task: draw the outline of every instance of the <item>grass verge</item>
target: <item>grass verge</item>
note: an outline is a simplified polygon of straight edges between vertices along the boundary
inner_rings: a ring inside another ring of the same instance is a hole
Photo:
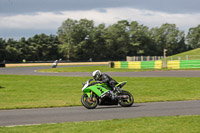
[[[131,133],[199,133],[200,129],[199,122],[200,124],[200,116],[196,115],[198,116],[175,116],[153,117],[146,117],[130,119],[118,119],[101,121],[83,122],[73,122],[65,123],[51,124],[47,124],[28,126],[5,127],[0,127],[0,132],[6,132],[13,133],[11,132],[20,133],[44,133],[42,132],[49,133],[80,133],[78,132],[84,133],[88,133],[92,132],[99,133]]]
[[[34,76],[12,75],[0,75],[0,109],[28,108],[52,107],[69,106],[73,106],[82,105],[80,100],[82,93],[82,82],[83,82],[92,77],[68,77],[46,76]],[[126,77],[114,77],[118,81],[128,81],[127,85],[124,88],[132,93],[135,99],[135,102],[139,103],[144,102],[166,101],[193,100],[200,99],[200,92],[199,85],[200,87],[199,77],[182,77],[178,78],[172,77]]]

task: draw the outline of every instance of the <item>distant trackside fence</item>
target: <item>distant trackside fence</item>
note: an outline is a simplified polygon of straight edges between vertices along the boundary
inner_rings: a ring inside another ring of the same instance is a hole
[[[176,60],[172,61],[167,61],[167,68],[172,69],[177,69],[192,68],[200,68],[200,60]]]
[[[158,60],[162,60],[165,58],[162,56],[127,56],[126,59],[126,61],[153,61]],[[200,60],[200,55],[186,55],[182,56],[170,56],[166,57],[166,60]]]
[[[111,67],[114,68],[121,68],[138,69],[160,69],[164,68],[175,69],[179,69],[196,68],[200,68],[200,56],[189,56],[169,57],[165,58],[157,56],[147,57],[149,56],[143,57],[145,56],[138,57],[135,56],[131,57],[127,57],[127,61],[115,61],[110,63],[112,63]],[[174,59],[176,60],[173,60]]]
[[[164,68],[175,69],[179,69],[196,68],[200,68],[200,60],[182,60],[166,61],[166,64],[165,66],[164,63],[165,61],[161,61],[161,60],[159,61],[115,61],[110,63],[112,63],[111,67],[114,68],[121,68],[138,69],[159,69]]]
[[[162,67],[162,61],[117,61],[115,62],[114,63],[114,68],[123,68],[138,69],[152,69],[150,68],[157,69],[161,69]]]

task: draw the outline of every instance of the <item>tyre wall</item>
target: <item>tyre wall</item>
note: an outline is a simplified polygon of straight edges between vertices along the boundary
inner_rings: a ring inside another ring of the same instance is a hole
[[[113,68],[122,68],[139,69],[159,69],[163,68],[163,61],[159,61],[161,60],[157,61],[115,61],[113,66],[115,67]],[[200,68],[200,60],[175,60],[171,61],[167,61],[167,68],[170,69],[178,69],[195,68]]]

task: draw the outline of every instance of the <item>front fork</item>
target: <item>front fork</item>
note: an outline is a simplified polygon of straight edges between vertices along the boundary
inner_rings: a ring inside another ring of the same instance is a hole
[[[90,101],[93,101],[93,91],[91,91],[90,97]]]

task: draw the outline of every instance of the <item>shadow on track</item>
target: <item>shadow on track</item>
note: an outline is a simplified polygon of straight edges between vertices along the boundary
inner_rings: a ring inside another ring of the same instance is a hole
[[[102,106],[100,105],[95,109],[105,109],[118,108],[134,108],[143,106],[145,105],[135,105],[128,107],[124,107],[116,105],[112,105],[104,106],[106,105]]]

